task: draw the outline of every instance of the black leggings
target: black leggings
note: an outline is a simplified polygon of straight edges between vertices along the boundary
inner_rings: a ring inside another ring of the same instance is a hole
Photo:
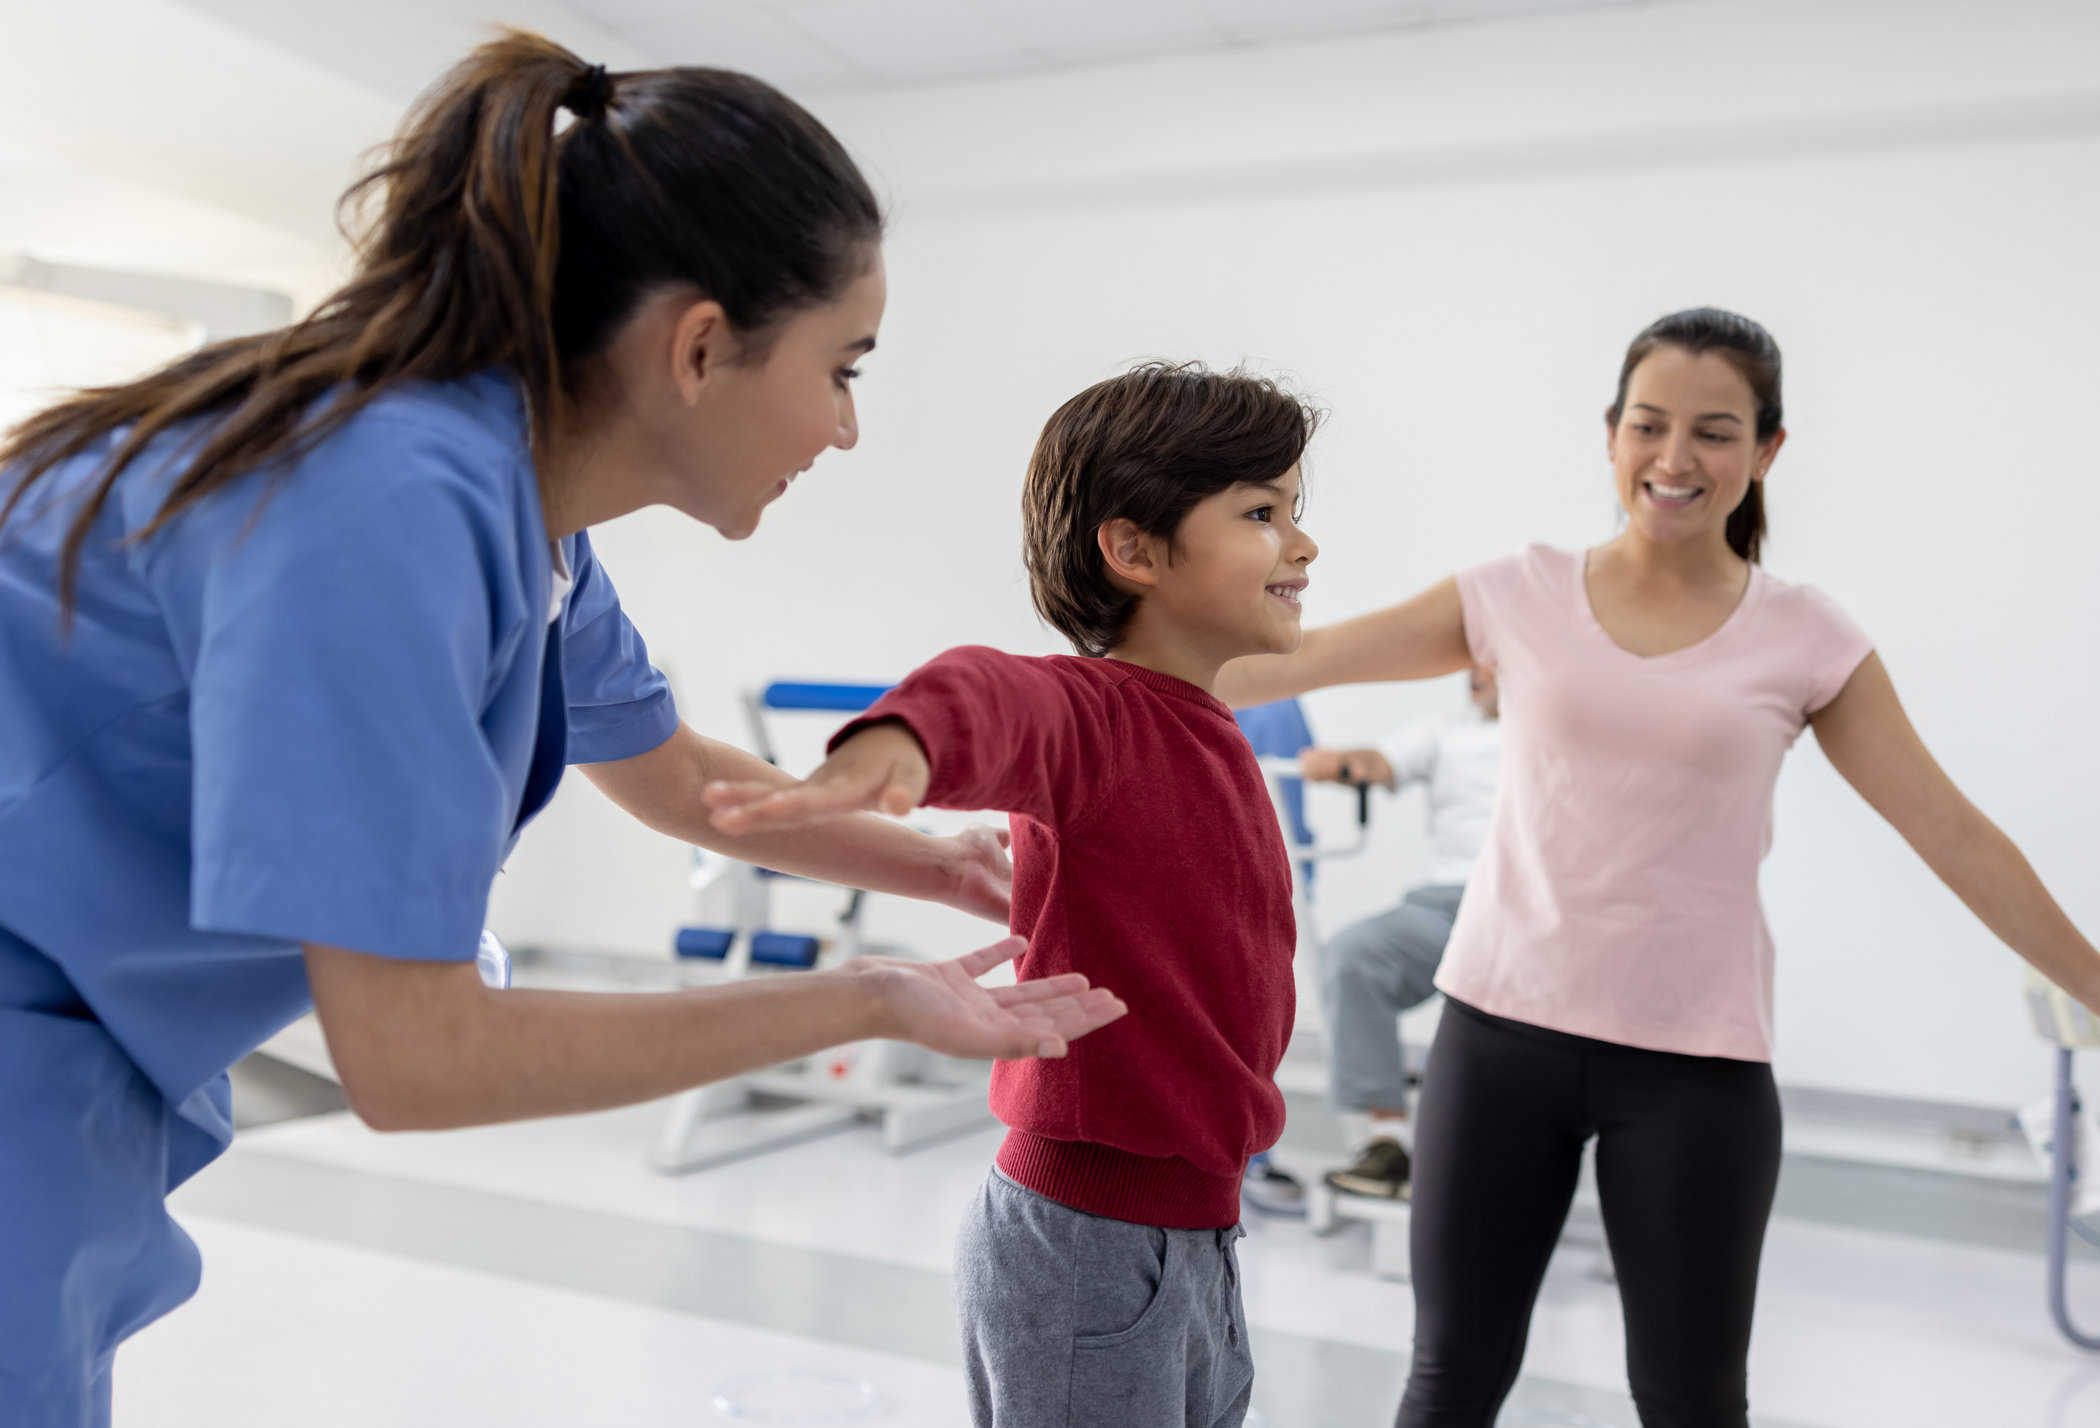
[[[1595,1135],[1602,1216],[1616,1267],[1626,1329],[1628,1373],[1643,1428],[1747,1428],[1746,1366],[1760,1253],[1780,1164],[1781,1112],[1768,1064],[1636,1049],[1505,1020],[1448,1000],[1425,1076],[1417,1126],[1411,1245],[1417,1316],[1413,1365],[1396,1428],[1489,1428],[1518,1374],[1536,1296],[1575,1190],[1584,1142]]]

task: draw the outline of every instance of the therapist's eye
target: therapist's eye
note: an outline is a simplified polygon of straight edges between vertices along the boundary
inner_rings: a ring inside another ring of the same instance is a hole
[[[835,373],[835,382],[842,390],[862,375],[861,369],[857,367],[846,367],[838,369]]]

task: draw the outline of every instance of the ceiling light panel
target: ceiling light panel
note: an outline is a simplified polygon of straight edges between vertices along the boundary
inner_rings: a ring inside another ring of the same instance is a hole
[[[771,7],[781,19],[845,62],[882,82],[895,83],[993,73],[1040,64],[1041,60],[1014,31],[966,0],[775,0]]]
[[[1206,14],[1235,40],[1261,42],[1415,27],[1561,9],[1596,9],[1640,0],[1288,0],[1198,0]]]
[[[595,20],[666,65],[693,65],[742,70],[792,91],[823,91],[865,87],[878,81],[876,75],[856,67],[781,18],[772,7],[741,0],[715,0],[711,3],[678,3],[674,0],[593,0],[586,8]]]
[[[741,69],[802,94],[980,77],[1062,65],[1100,63],[1220,47],[1553,12],[1664,3],[1669,0],[504,0],[510,21],[542,30],[590,59],[616,68],[685,63]],[[348,9],[314,0],[182,0],[186,4],[360,83],[401,99],[414,94],[487,33],[487,0],[366,0]]]
[[[974,6],[1007,28],[1044,61],[1058,63],[1109,61],[1176,50],[1206,48],[1229,42],[1232,36],[1205,14],[1197,0],[1064,0],[1052,5],[1038,0],[968,0]]]

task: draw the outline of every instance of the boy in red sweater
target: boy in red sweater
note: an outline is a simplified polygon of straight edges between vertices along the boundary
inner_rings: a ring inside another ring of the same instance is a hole
[[[1273,1075],[1292,1027],[1294,930],[1289,863],[1261,772],[1229,709],[1210,693],[1221,665],[1237,656],[1294,650],[1301,640],[1300,599],[1317,546],[1296,524],[1301,458],[1317,415],[1270,381],[1154,363],[1080,393],[1050,418],[1031,460],[1024,498],[1026,560],[1036,607],[1085,657],[1020,658],[977,646],[952,650],[922,667],[834,738],[828,762],[793,789],[716,785],[717,825],[730,830],[785,826],[872,808],[899,815],[920,804],[1013,815],[1013,930],[1029,940],[1017,966],[1024,981],[1076,970],[1116,989],[1131,1014],[1074,1044],[1064,1059],[999,1062],[991,1102],[1010,1132],[958,1238],[956,1279],[974,1421],[982,1428],[1115,1424],[1115,1428],[1229,1428],[1245,1419],[1253,1382],[1236,1261],[1240,1177],[1250,1155],[1273,1144],[1285,1118]]]

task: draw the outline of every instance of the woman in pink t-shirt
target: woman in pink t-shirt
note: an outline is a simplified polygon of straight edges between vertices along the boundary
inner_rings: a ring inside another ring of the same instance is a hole
[[[2068,920],[2014,844],[1958,791],[1919,740],[1868,637],[1823,593],[1764,573],[1762,480],[1783,444],[1779,349],[1762,327],[1736,315],[1704,308],[1659,319],[1631,344],[1606,422],[1625,531],[1586,553],[1537,547],[1466,570],[1402,604],[1308,633],[1297,654],[1236,661],[1219,681],[1219,696],[1242,707],[1337,683],[1413,679],[1490,665],[1501,687],[1505,754],[1499,806],[1437,981],[1449,999],[1422,1092],[1412,1201],[1417,1346],[1398,1428],[1489,1426],[1519,1371],[1532,1305],[1572,1196],[1584,1142],[1597,1136],[1600,1201],[1621,1284],[1632,1390],[1646,1428],[1739,1428],[1747,1423],[1746,1364],[1760,1251],[1780,1162],[1780,1110],[1771,1075],[1773,953],[1756,880],[1771,839],[1773,790],[1784,754],[1807,725],[1834,766],[2006,944],[2089,1006],[2100,1008],[2100,955]]]

